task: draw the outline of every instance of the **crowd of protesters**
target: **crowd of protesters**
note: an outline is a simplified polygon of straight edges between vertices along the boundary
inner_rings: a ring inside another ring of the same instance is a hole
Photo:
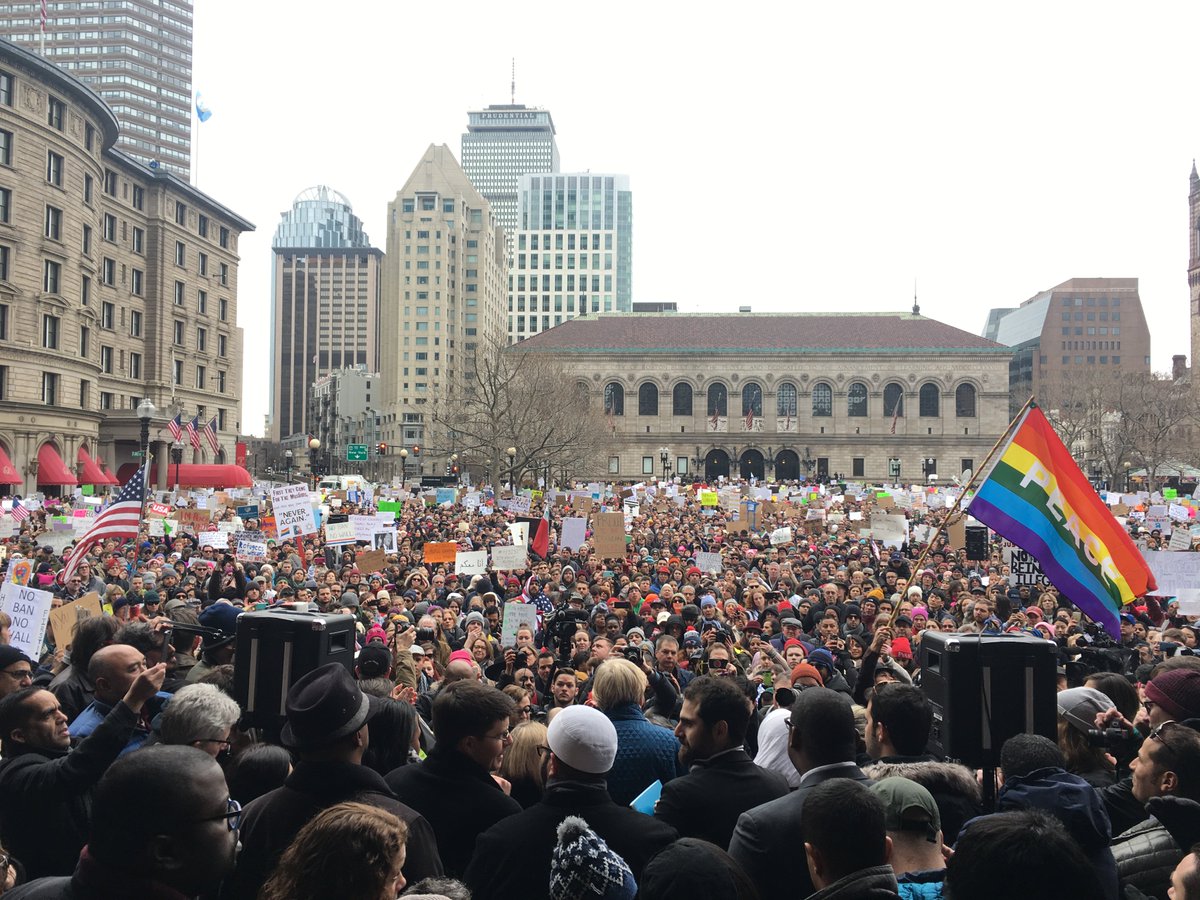
[[[580,548],[560,547],[562,519],[588,513],[540,495],[549,519],[550,546],[521,569],[459,576],[451,563],[424,563],[425,544],[454,542],[462,552],[511,543],[513,514],[499,506],[403,500],[396,515],[397,550],[368,572],[354,546],[325,546],[322,533],[270,543],[265,561],[247,562],[184,533],[100,543],[64,582],[63,556],[42,544],[51,499],[3,543],[7,561],[31,559],[34,585],[54,592],[57,607],[96,593],[105,609],[56,643],[52,632],[33,659],[13,646],[0,617],[0,889],[14,898],[540,898],[980,898],[1149,897],[1200,900],[1200,665],[1197,628],[1171,598],[1144,598],[1122,612],[1120,639],[1108,638],[1047,583],[1014,584],[998,539],[976,560],[950,542],[946,508],[910,491],[900,510],[931,540],[884,547],[866,530],[879,495],[835,486],[795,486],[752,524],[737,503],[711,507],[688,485],[633,495],[624,555],[599,557],[590,533]],[[1059,660],[1057,736],[1015,735],[1003,747],[995,809],[985,808],[980,773],[927,752],[935,711],[921,688],[921,640],[932,631],[1029,635],[1055,644]],[[352,669],[335,663],[313,669],[289,686],[283,727],[274,735],[248,726],[234,689],[238,616],[273,609],[353,616],[357,654]],[[504,639],[504,616],[510,603],[528,604],[533,619]],[[375,512],[339,496],[325,515]],[[610,493],[584,505],[619,510],[628,505]],[[795,512],[799,501],[825,511],[815,521]],[[773,543],[770,534],[787,525],[794,535]],[[234,501],[215,518],[234,519]]]

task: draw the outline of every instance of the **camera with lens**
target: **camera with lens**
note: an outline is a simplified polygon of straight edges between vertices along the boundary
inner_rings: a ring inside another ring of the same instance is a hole
[[[629,645],[622,650],[624,658],[636,664],[641,664],[642,658],[641,647]]]
[[[1117,727],[1111,727],[1102,729],[1088,729],[1087,738],[1090,745],[1097,747],[1120,749],[1136,740],[1133,730]]]
[[[563,604],[554,609],[544,620],[543,627],[545,634],[552,636],[556,643],[560,659],[565,660],[570,659],[572,651],[571,641],[578,628],[579,623],[586,624],[588,620],[588,613],[583,610],[573,609]]]
[[[427,627],[417,629],[416,640],[420,643],[431,642],[435,640],[435,629]]]

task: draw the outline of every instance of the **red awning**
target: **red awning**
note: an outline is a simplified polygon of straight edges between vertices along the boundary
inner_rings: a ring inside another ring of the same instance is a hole
[[[37,459],[38,465],[37,482],[38,486],[73,486],[78,483],[76,478],[52,444],[42,444]]]
[[[110,484],[102,470],[95,460],[91,458],[85,449],[81,446],[77,452],[77,459],[83,468],[80,484],[99,486]]]
[[[180,487],[232,488],[253,486],[253,478],[245,469],[237,465],[221,464],[170,464],[167,470],[167,484],[172,486],[178,483]]]
[[[2,446],[0,446],[0,484],[17,484],[21,483],[21,479],[15,467],[7,455]]]
[[[100,467],[109,485],[119,486],[121,483],[112,473],[106,464],[101,460],[97,459],[96,462]]]

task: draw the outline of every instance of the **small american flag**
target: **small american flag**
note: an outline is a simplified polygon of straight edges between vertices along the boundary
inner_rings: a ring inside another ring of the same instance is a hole
[[[182,440],[183,429],[181,412],[168,423],[168,428],[174,442]]]
[[[748,431],[752,431],[754,426],[754,421],[755,417],[753,409],[751,409],[746,413],[745,428]]]
[[[115,501],[100,513],[86,533],[79,539],[67,560],[60,577],[62,582],[66,583],[93,546],[110,538],[121,540],[136,539],[140,527],[142,506],[145,495],[146,464],[143,464],[121,490]]]
[[[41,0],[40,7],[40,21],[41,33],[45,35],[47,23],[47,4],[46,0]]]
[[[894,435],[896,433],[896,429],[898,417],[901,411],[902,401],[902,396],[897,398],[895,403],[893,415],[891,420],[890,433]]]
[[[30,511],[23,506],[18,499],[15,499],[12,505],[11,514],[17,522],[21,522],[30,516]]]
[[[200,441],[198,414],[188,422],[186,428],[189,440],[194,450],[199,451],[201,446]]]
[[[217,433],[217,418],[215,415],[204,427],[203,432],[211,450],[215,455],[220,449],[220,445]]]

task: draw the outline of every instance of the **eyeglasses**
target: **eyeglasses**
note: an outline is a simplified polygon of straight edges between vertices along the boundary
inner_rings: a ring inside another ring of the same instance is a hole
[[[1165,731],[1168,726],[1186,727],[1173,720],[1168,720],[1161,723],[1150,731],[1148,737],[1152,740],[1159,742],[1174,756],[1178,755],[1180,751],[1171,744]]]
[[[20,681],[32,678],[32,671],[28,667],[14,671],[8,669],[0,670],[15,681]]]
[[[517,709],[518,713],[525,715],[531,715],[533,711],[533,706],[524,706]]]
[[[510,742],[511,740],[511,731],[507,729],[499,734],[487,734],[482,737],[493,740],[497,740],[503,743]]]
[[[204,743],[210,743],[215,744],[221,747],[221,749],[226,751],[230,750],[232,745],[230,741],[226,739],[197,739],[190,742],[194,745]]]
[[[552,752],[551,747],[544,745],[538,745],[536,749],[538,754],[539,758],[544,756]]]
[[[184,824],[195,824],[225,820],[227,826],[230,831],[237,831],[240,827],[240,821],[242,812],[242,808],[239,802],[229,797],[226,802],[227,812],[218,815],[195,820]]]

